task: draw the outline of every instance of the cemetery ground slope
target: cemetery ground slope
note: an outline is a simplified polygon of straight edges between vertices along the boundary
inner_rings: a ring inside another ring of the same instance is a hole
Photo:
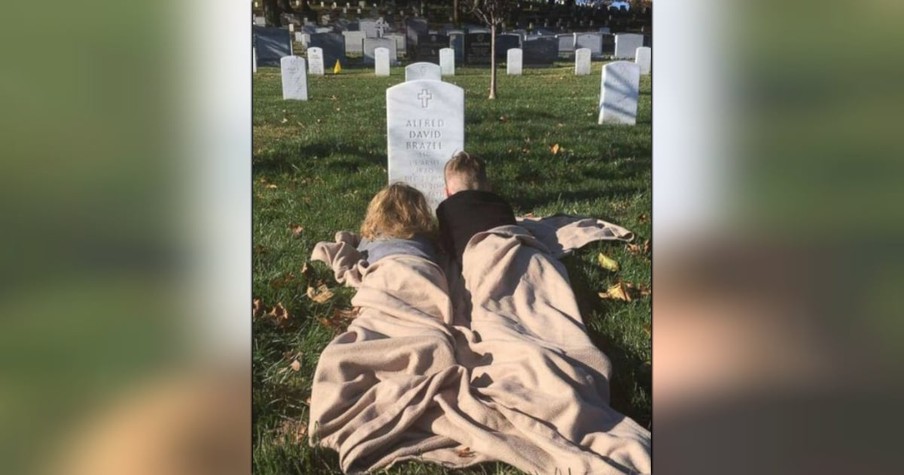
[[[253,80],[253,296],[261,301],[262,311],[274,313],[253,318],[253,358],[254,470],[256,474],[340,474],[336,453],[310,448],[305,432],[312,377],[320,352],[342,327],[353,291],[337,285],[326,266],[305,264],[316,241],[331,240],[337,230],[357,230],[371,196],[386,183],[386,89],[404,80],[404,68],[394,66],[390,77],[375,77],[372,69],[349,69],[336,76],[308,77],[308,102],[282,100],[279,68],[260,67]],[[497,101],[486,101],[489,70],[457,66],[456,76],[443,79],[465,89],[465,141],[467,150],[486,158],[489,174],[499,193],[510,200],[518,215],[564,213],[596,216],[627,227],[637,233],[637,245],[651,238],[652,170],[651,85],[649,76],[642,76],[637,126],[597,126],[601,63],[594,61],[590,76],[575,76],[573,63],[564,62],[547,69],[524,68],[524,76],[509,77],[500,69]],[[651,420],[651,343],[647,325],[651,322],[651,298],[644,296],[628,302],[600,298],[598,294],[618,282],[651,286],[651,263],[648,255],[619,243],[594,243],[564,259],[592,338],[613,362],[612,406],[647,427]],[[393,474],[445,474],[439,466],[410,462],[383,472]],[[516,474],[520,472],[503,464],[490,464],[456,472],[468,474]],[[619,262],[620,270],[615,273],[603,269],[597,260],[599,252]],[[334,294],[312,299],[305,292],[323,284]]]

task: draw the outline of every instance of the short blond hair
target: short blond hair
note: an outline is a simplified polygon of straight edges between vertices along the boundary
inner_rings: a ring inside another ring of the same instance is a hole
[[[468,153],[464,151],[459,151],[444,165],[444,178],[448,189],[457,188],[459,190],[477,190],[490,191],[489,183],[487,179],[485,163],[480,157]],[[455,182],[456,186],[450,186],[450,182]]]
[[[365,218],[361,226],[361,237],[369,239],[383,239],[390,238],[409,239],[419,234],[431,236],[435,230],[435,225],[432,214],[425,197],[420,191],[402,182],[397,182],[383,188],[375,195],[368,206]]]

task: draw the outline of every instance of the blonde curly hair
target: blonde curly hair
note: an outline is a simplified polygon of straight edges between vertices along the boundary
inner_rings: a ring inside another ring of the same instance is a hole
[[[361,237],[369,239],[381,239],[392,238],[409,239],[418,234],[422,234],[432,237],[436,228],[432,214],[425,197],[420,191],[402,182],[398,182],[389,185],[380,190],[373,198],[368,206],[365,218],[361,226]]]

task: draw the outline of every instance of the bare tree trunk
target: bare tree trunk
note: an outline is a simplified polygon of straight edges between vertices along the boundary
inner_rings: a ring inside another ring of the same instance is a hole
[[[454,0],[453,3],[453,23],[457,26],[455,27],[460,26],[460,19],[459,15],[460,5],[459,7],[460,0]]]
[[[491,76],[489,96],[488,99],[492,100],[497,98],[496,55],[496,25],[494,21],[491,25]]]

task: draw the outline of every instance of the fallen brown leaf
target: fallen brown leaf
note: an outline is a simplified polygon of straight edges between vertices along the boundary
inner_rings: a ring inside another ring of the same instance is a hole
[[[559,150],[560,152],[560,148],[559,144],[553,144],[555,145],[551,146],[550,150],[554,156],[555,155],[558,154]]]
[[[263,316],[266,312],[261,300],[262,299],[253,299],[252,314],[253,318],[259,318]]]
[[[620,268],[619,263],[613,259],[607,256],[600,252],[597,257],[598,262],[603,269],[613,272],[618,272]]]
[[[651,248],[650,241],[646,239],[643,244],[629,243],[627,245],[627,251],[632,254],[639,255],[649,255]]]
[[[300,237],[304,230],[304,227],[296,224],[292,224],[294,225],[290,225],[290,229],[293,236],[293,237],[298,238]]]
[[[281,442],[286,441],[292,442],[298,444],[304,442],[307,431],[307,424],[299,420],[285,419],[277,430],[277,440]]]
[[[334,296],[333,292],[329,290],[325,284],[323,284],[316,288],[312,287],[308,287],[307,292],[307,296],[312,299],[316,303],[324,303],[330,300]]]
[[[609,287],[606,292],[599,293],[600,298],[604,299],[628,301],[629,303],[632,299],[628,288],[623,282],[619,282]]]
[[[274,184],[270,183],[272,184],[267,184],[266,187],[268,189],[276,189],[279,187],[275,184]]]
[[[288,312],[285,308],[281,303],[277,303],[277,304],[267,315],[273,318],[276,323],[280,325],[288,321],[290,317]]]
[[[301,363],[296,359],[291,362],[290,367],[293,371],[298,372],[301,368]]]

